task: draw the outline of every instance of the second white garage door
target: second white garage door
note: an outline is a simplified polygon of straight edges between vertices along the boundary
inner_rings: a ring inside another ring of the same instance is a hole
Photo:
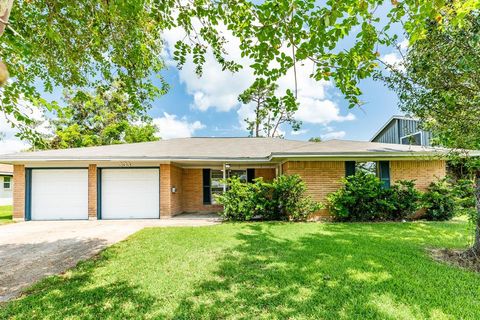
[[[144,168],[140,169],[101,169],[101,213],[102,219],[135,219],[156,218],[160,218],[159,191],[159,169],[153,168]]]

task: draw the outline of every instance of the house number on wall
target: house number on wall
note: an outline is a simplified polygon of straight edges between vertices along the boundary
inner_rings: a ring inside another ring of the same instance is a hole
[[[132,166],[131,162],[121,162],[120,165],[122,167],[130,167]]]

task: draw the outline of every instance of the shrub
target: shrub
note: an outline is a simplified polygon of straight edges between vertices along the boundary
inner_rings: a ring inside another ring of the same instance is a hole
[[[399,180],[391,187],[389,196],[387,197],[389,204],[391,207],[389,214],[389,218],[393,220],[400,220],[405,219],[412,218],[419,209],[420,209],[422,196],[421,192],[416,189],[414,180]]]
[[[456,203],[455,215],[459,216],[461,215],[465,215],[474,223],[476,222],[477,214],[475,192],[474,181],[467,179],[460,179],[455,181],[455,184],[453,188],[453,192],[455,197],[455,205]]]
[[[455,214],[456,208],[456,200],[455,193],[452,186],[446,179],[442,179],[431,183],[428,187],[427,190],[423,196],[423,205],[425,208],[425,213],[424,218],[428,220],[433,220],[440,221],[452,219]]]
[[[257,206],[257,200],[258,196],[255,191],[256,188],[251,184],[242,183],[238,177],[233,178],[229,178],[226,182],[228,186],[227,190],[222,194],[216,196],[217,202],[223,205],[223,217],[229,220],[243,221],[250,220],[257,215],[259,209]]]
[[[398,220],[407,218],[412,216],[420,207],[421,193],[415,189],[415,185],[414,181],[404,180],[399,180],[391,188],[387,189],[382,188],[382,182],[374,175],[363,172],[357,172],[356,174],[343,179],[343,186],[337,191],[329,195],[328,198],[330,211],[336,220],[343,221],[365,221]]]
[[[328,196],[329,208],[331,213],[336,220],[345,221],[364,221],[379,220],[383,218],[383,213],[386,202],[382,198],[383,193],[381,181],[374,175],[360,171],[353,175],[342,180],[343,186],[338,190]]]
[[[279,220],[293,220],[295,221],[304,220],[312,213],[321,209],[321,205],[319,203],[315,202],[308,196],[306,194],[307,189],[305,184],[298,175],[282,175],[273,180],[272,187],[272,198],[274,206],[273,215],[272,219]]]
[[[227,191],[221,195],[216,196],[217,201],[224,206],[222,214],[225,219],[230,220],[242,221],[249,220],[257,216],[267,220],[293,220],[297,221],[306,219],[308,215],[320,209],[321,205],[313,201],[306,194],[306,187],[303,181],[296,174],[291,176],[281,176],[277,178],[271,183],[264,182],[263,179],[255,179],[253,183],[243,183],[237,178],[231,178],[226,181],[227,185]]]

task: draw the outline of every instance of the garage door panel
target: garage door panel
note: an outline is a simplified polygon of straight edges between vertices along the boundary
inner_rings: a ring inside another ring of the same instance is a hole
[[[101,198],[102,214],[102,219],[130,219],[135,218],[139,219],[152,218],[159,218],[159,169],[153,168],[146,168],[144,169],[102,169],[102,194]]]
[[[32,170],[31,191],[31,220],[65,220],[88,219],[88,171],[85,169],[51,169],[45,170],[36,169]]]

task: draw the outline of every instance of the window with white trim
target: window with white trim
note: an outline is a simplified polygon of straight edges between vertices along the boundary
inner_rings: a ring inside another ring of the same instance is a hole
[[[224,188],[223,179],[223,170],[216,170],[212,169],[211,172],[210,186],[211,186],[210,190],[211,194],[211,200],[212,204],[217,204],[216,197],[215,195],[219,195],[223,193]],[[227,170],[226,178],[238,177],[242,183],[247,183],[247,169],[241,170]]]
[[[211,197],[211,201],[212,205],[217,203],[215,194],[216,195],[218,195],[223,193],[224,184],[222,183],[223,177],[223,171],[221,170],[211,170],[211,176],[210,183],[211,189],[210,187]]]
[[[4,177],[3,180],[3,188],[6,190],[10,190],[11,188],[11,177]]]

